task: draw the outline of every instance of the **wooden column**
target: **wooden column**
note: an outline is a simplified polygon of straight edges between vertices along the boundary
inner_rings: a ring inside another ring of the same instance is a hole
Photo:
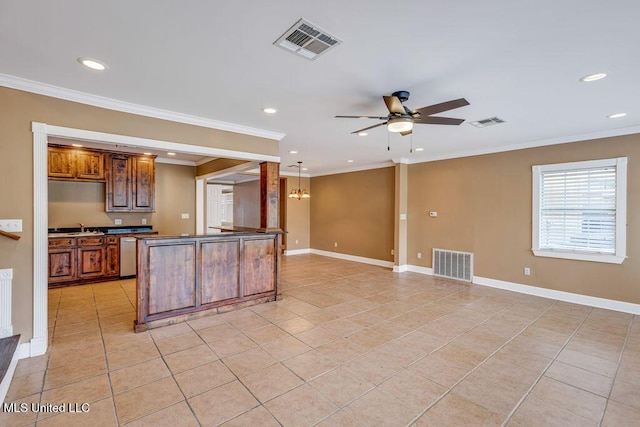
[[[279,163],[268,162],[264,162],[260,164],[260,231],[276,231],[280,230],[279,223]]]

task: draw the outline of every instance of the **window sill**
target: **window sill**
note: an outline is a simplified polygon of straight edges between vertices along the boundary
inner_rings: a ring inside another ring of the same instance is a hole
[[[616,264],[622,264],[626,257],[626,256],[611,255],[591,254],[572,252],[541,250],[532,249],[535,256],[547,257],[565,259],[588,261]]]

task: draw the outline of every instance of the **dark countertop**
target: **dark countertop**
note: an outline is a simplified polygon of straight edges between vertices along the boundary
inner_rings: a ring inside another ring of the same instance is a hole
[[[85,232],[78,237],[96,235],[96,236],[105,235],[114,235],[135,234],[154,233],[152,225],[142,225],[140,226],[85,226]],[[81,229],[80,227],[57,227],[55,228],[49,228],[48,231],[49,237],[70,237],[69,233],[80,233]]]

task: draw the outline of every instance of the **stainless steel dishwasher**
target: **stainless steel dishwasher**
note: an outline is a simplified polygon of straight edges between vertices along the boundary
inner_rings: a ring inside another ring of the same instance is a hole
[[[120,237],[120,277],[130,277],[136,275],[136,243],[137,239],[133,237]]]

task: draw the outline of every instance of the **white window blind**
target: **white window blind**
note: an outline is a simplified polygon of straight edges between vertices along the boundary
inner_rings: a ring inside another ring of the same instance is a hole
[[[616,167],[603,167],[600,168],[541,173],[540,186],[540,249],[564,249],[611,254],[615,253],[616,223]]]
[[[539,256],[543,256],[606,262],[621,263],[626,255],[626,158],[610,159],[539,166],[533,166],[533,252]]]

